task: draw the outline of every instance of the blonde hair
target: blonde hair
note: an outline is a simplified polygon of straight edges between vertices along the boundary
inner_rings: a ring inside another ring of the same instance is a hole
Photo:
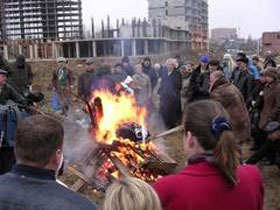
[[[109,188],[106,193],[105,199],[103,207],[103,210],[162,210],[161,206],[160,201],[154,189],[148,184],[141,180],[134,178],[128,178],[128,177],[117,181],[112,184]]]

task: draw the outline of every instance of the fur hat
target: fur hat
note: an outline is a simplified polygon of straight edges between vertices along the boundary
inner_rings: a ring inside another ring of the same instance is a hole
[[[265,76],[268,76],[273,78],[276,79],[278,78],[278,72],[276,68],[272,67],[268,67],[265,72]]]

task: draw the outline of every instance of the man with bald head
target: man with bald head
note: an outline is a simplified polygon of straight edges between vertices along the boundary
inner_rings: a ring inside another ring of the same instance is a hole
[[[167,69],[163,68],[161,85],[159,89],[160,101],[160,113],[167,129],[170,129],[176,126],[176,125],[181,119],[182,112],[181,105],[181,97],[182,81],[182,77],[180,71],[175,67],[178,65],[176,59],[168,59],[166,63],[167,67]]]

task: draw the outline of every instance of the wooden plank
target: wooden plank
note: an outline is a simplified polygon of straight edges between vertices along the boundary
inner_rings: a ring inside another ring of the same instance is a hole
[[[166,136],[179,132],[183,131],[183,126],[178,126],[178,127],[168,130],[155,136],[153,136],[149,139],[153,140],[166,137]]]
[[[75,175],[79,177],[79,179],[71,186],[70,187],[73,191],[77,192],[78,191],[86,184],[90,184],[90,180],[80,172],[78,170],[71,166],[70,166],[66,169],[70,172]]]
[[[77,192],[87,183],[85,181],[79,178],[70,188],[74,191]]]
[[[110,155],[109,157],[114,165],[115,165],[120,172],[124,177],[131,177],[133,176],[130,172],[126,167],[127,166],[123,165],[119,159],[115,157],[113,157]]]

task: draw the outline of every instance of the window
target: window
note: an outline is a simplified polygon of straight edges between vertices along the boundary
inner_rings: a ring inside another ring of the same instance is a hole
[[[168,1],[165,2],[165,7],[168,7]]]
[[[168,10],[165,10],[165,15],[168,16]]]

